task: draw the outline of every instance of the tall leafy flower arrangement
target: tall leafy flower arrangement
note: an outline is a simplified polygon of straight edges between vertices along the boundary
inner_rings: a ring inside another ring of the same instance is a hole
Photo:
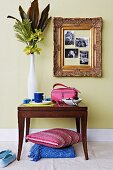
[[[20,5],[19,8],[19,12],[21,19],[21,20],[18,19],[12,16],[7,16],[7,18],[11,18],[16,20],[15,24],[14,25],[14,31],[15,29],[17,39],[22,42],[26,44],[24,51],[27,55],[32,54],[36,52],[36,53],[40,54],[41,49],[38,46],[38,42],[42,41],[44,37],[43,32],[47,25],[50,18],[48,18],[50,8],[50,4],[49,3],[43,11],[42,12],[40,17],[39,14],[39,9],[38,0],[34,0],[31,4],[31,5],[26,13]]]

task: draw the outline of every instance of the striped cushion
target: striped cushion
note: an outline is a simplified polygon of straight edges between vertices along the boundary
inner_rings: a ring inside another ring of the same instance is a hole
[[[80,140],[80,134],[74,131],[68,129],[58,128],[53,128],[55,129],[51,129],[35,133],[30,134],[26,136],[26,140],[27,139],[32,142],[34,143],[43,145],[56,148],[60,148],[75,144],[76,142],[77,144]]]

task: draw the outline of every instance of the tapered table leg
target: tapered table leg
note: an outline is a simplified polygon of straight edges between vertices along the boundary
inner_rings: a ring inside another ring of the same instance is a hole
[[[83,147],[86,161],[87,160],[89,159],[88,156],[87,142],[87,113],[86,115],[84,114],[85,115],[81,117],[81,127],[82,139]]]
[[[80,133],[80,117],[75,118],[76,120],[76,128],[78,133]]]
[[[30,118],[26,118],[26,137],[29,133],[30,123]],[[25,139],[26,142],[29,140]]]
[[[19,134],[18,145],[18,149],[17,158],[18,162],[20,159],[23,142],[24,133],[24,129],[25,119],[26,118],[22,117],[21,112],[18,112],[18,128]]]

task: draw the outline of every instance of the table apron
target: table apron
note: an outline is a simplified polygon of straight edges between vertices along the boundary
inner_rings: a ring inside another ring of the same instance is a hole
[[[60,112],[56,111],[18,111],[18,115],[22,117],[29,118],[70,118],[75,117],[73,118],[78,117],[82,117],[87,116],[87,111],[74,111],[76,112],[72,111],[58,111]]]

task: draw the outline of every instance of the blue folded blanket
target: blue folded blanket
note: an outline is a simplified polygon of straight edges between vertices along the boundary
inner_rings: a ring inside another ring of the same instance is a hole
[[[72,158],[76,157],[76,154],[73,146],[71,146],[63,148],[53,148],[37,144],[35,144],[31,147],[28,157],[30,157],[32,161],[37,161],[41,159],[42,158]]]

